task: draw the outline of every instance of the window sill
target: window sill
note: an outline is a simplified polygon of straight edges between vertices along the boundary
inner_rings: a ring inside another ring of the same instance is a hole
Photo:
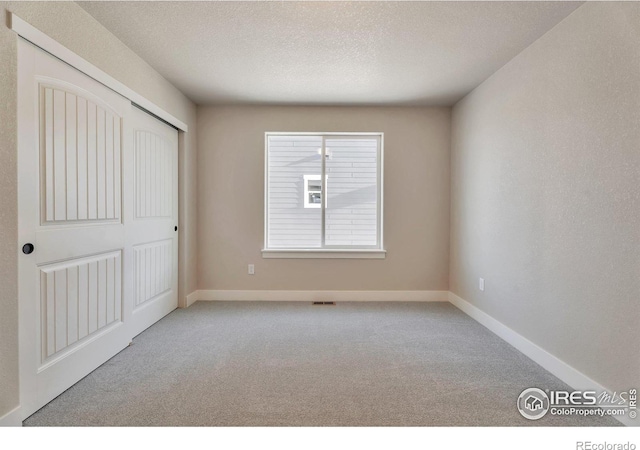
[[[386,259],[386,251],[377,249],[351,249],[347,250],[343,249],[262,249],[262,257],[268,259],[272,258],[289,259]]]

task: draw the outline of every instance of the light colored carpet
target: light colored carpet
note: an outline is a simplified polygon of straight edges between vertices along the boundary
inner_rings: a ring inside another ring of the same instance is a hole
[[[522,390],[529,387],[556,389],[568,388],[562,382],[448,303],[340,303],[335,306],[313,306],[307,303],[279,302],[198,302],[186,310],[177,310],[137,337],[132,344],[25,421],[24,426],[412,426],[620,425],[612,418],[545,417],[535,423],[522,418],[516,408],[516,399]]]

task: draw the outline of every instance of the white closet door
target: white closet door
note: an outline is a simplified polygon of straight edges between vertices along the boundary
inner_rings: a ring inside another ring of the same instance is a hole
[[[125,224],[131,220],[126,211],[132,208],[127,166],[131,166],[129,122],[132,108],[128,100],[32,45],[18,39],[18,135],[19,269],[21,408],[24,418],[31,414],[128,345],[131,339],[131,278],[124,275],[131,270],[132,250],[125,247]]]
[[[178,131],[137,108],[133,108],[132,114],[133,132],[133,173],[133,222],[131,228],[127,228],[127,245],[133,249],[133,334],[137,335],[177,307],[178,235],[177,229],[178,219]]]

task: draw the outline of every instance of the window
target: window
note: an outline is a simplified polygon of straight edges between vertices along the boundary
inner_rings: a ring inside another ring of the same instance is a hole
[[[304,175],[304,208],[321,208],[322,191],[321,176],[319,175]]]
[[[266,144],[265,247],[262,254],[266,257],[384,257],[382,234],[382,133],[347,134],[327,133],[266,133]]]

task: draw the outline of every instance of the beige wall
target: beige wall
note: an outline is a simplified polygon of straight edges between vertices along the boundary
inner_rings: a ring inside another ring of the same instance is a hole
[[[462,100],[454,107],[452,130],[452,182],[450,290],[609,389],[624,390],[640,385],[639,326],[640,310],[640,4],[602,2],[583,5]],[[478,291],[478,276],[486,278],[485,292]]]
[[[449,222],[449,168],[450,108],[306,107],[199,107],[198,112],[198,142],[199,154],[198,171],[199,289],[276,290],[448,290]],[[265,131],[325,131],[384,132],[385,150],[384,173],[384,236],[387,255],[386,260],[306,259],[263,259],[261,255],[264,235],[264,136]],[[255,263],[256,275],[247,275],[248,263]]]
[[[182,179],[180,186],[181,203],[180,264],[181,268],[180,281],[181,297],[195,289],[196,237],[195,205],[196,191],[195,177],[196,157],[196,106],[75,3],[39,2],[0,2],[0,13],[2,17],[0,28],[0,132],[0,252],[0,356],[0,417],[18,405],[18,338],[17,269],[18,247],[17,243],[16,126],[16,45],[17,37],[7,26],[7,11],[11,11],[173,115],[188,124],[190,131],[182,140],[180,159],[180,168]]]

